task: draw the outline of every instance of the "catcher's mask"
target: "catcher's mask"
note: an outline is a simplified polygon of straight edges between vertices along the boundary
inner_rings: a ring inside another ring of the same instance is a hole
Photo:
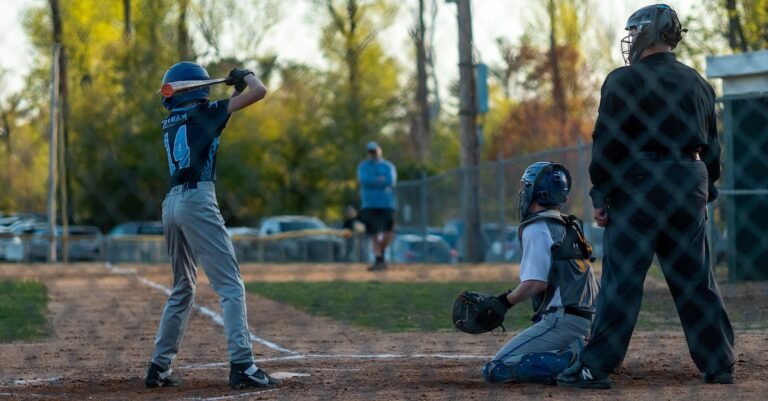
[[[682,38],[682,32],[687,32],[687,29],[683,29],[675,11],[666,4],[658,4],[640,8],[628,18],[625,28],[629,33],[621,41],[622,54],[627,65],[637,62],[644,50],[656,43],[662,42],[670,45],[673,50]]]
[[[208,80],[210,77],[206,69],[197,63],[186,61],[182,61],[170,67],[163,77],[162,84],[179,81],[198,80]],[[163,97],[162,100],[163,105],[166,109],[170,110],[186,102],[197,100],[208,100],[210,92],[210,87],[205,87],[198,89],[184,92],[168,98]]]
[[[528,167],[523,174],[519,193],[518,216],[521,222],[527,217],[530,205],[534,201],[543,206],[559,206],[567,201],[567,196],[570,190],[571,182],[571,177],[569,171],[562,165],[550,162],[536,162]]]

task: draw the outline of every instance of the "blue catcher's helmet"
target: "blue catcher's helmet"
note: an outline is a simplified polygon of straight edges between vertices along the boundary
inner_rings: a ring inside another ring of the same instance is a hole
[[[570,190],[571,182],[571,177],[569,171],[562,165],[549,162],[536,162],[528,167],[523,174],[521,181],[521,187],[519,193],[518,215],[521,222],[527,217],[530,205],[534,201],[543,206],[559,206],[567,201],[567,196]]]
[[[173,82],[193,80],[209,80],[210,76],[205,68],[196,63],[187,61],[182,61],[170,67],[163,77],[162,84]],[[210,87],[204,87],[202,88],[188,91],[176,94],[169,98],[162,97],[162,102],[165,108],[170,110],[183,103],[194,100],[208,100],[210,92]]]

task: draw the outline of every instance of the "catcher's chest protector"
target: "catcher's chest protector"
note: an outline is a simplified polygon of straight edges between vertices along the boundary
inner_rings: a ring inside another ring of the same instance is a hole
[[[536,214],[523,222],[519,229],[519,236],[522,243],[522,231],[524,227],[536,221],[543,220],[547,225],[554,243],[551,249],[551,264],[547,280],[548,284],[547,290],[533,297],[531,302],[535,313],[542,313],[553,297],[556,289],[560,288],[560,295],[563,305],[593,312],[599,286],[593,275],[590,262],[594,260],[591,246],[586,240],[583,233],[581,222],[576,216],[563,214],[553,210],[548,210]]]

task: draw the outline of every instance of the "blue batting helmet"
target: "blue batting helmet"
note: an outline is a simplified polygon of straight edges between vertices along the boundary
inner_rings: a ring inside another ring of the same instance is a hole
[[[571,177],[569,171],[562,165],[549,162],[536,162],[528,167],[523,174],[521,181],[521,186],[519,194],[518,216],[522,222],[527,216],[530,205],[534,201],[543,206],[557,206],[561,205],[567,201],[567,196],[570,190],[571,182]]]
[[[196,63],[187,61],[182,61],[170,67],[166,72],[162,80],[162,84],[173,82],[193,80],[209,80],[210,76],[205,68]],[[170,110],[183,103],[193,100],[208,100],[210,92],[210,87],[204,87],[202,88],[193,90],[173,95],[172,97],[168,98],[163,97],[162,102],[165,108]]]

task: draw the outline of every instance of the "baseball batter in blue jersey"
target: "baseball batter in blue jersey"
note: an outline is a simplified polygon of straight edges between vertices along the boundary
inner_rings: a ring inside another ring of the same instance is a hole
[[[181,382],[171,375],[171,362],[176,357],[192,308],[197,282],[197,265],[203,266],[212,287],[220,297],[230,362],[229,386],[235,388],[276,386],[279,382],[254,364],[251,340],[246,314],[245,290],[231,240],[226,230],[218,205],[214,187],[216,156],[221,135],[231,114],[264,98],[267,89],[251,71],[234,68],[225,83],[236,87],[230,99],[210,101],[207,87],[179,93],[163,99],[163,103],[170,113],[162,122],[162,146],[167,156],[170,179],[170,189],[163,203],[162,212],[163,227],[173,271],[173,288],[163,311],[155,342],[155,347],[145,381],[146,387],[178,386]],[[206,70],[200,65],[190,62],[181,62],[172,66],[165,74],[163,83],[211,79]]]

